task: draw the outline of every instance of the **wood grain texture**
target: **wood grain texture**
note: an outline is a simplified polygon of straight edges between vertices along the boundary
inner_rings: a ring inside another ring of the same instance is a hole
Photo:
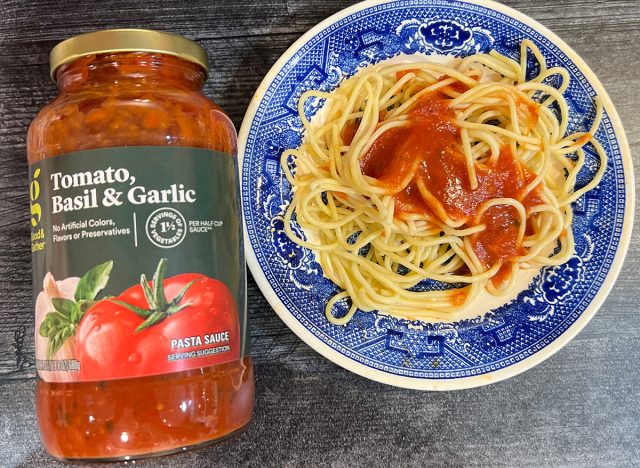
[[[450,393],[422,393],[394,388],[360,378],[323,359],[291,333],[274,314],[252,280],[248,284],[258,391],[255,419],[245,434],[223,445],[155,461],[137,463],[144,466],[369,466],[374,465],[455,466],[640,466],[640,323],[638,319],[640,255],[638,218],[624,267],[605,305],[587,327],[557,355],[522,375],[488,387]],[[204,91],[225,108],[238,128],[255,89],[271,66],[293,41],[321,20],[352,3],[339,1],[317,2],[309,0],[272,1],[155,1],[117,0],[101,3],[50,0],[30,1],[5,0],[0,3],[0,313],[0,466],[41,466],[52,463],[40,445],[33,408],[33,318],[31,293],[27,182],[24,139],[30,120],[57,92],[48,77],[48,52],[59,40],[81,32],[110,27],[144,27],[172,31],[200,41],[210,53],[211,76]],[[538,20],[558,34],[584,58],[603,83],[620,113],[630,143],[636,174],[640,165],[640,116],[637,111],[640,70],[637,48],[640,41],[640,2],[613,0],[511,0],[503,2]]]

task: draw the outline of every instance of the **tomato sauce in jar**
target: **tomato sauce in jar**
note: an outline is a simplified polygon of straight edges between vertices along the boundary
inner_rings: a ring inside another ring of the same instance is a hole
[[[129,288],[113,283],[116,276],[127,272],[127,263],[107,259],[84,275],[80,272],[63,279],[47,273],[43,283],[34,281],[34,290],[44,287],[35,305],[45,315],[36,318],[36,337],[49,345],[37,356],[38,372],[52,377],[38,379],[36,401],[38,422],[45,447],[54,458],[69,460],[119,460],[165,454],[218,441],[246,427],[252,415],[255,385],[251,357],[236,350],[238,325],[219,325],[222,298],[231,297],[222,281],[186,268],[178,275],[162,259],[152,280],[146,280],[160,257],[154,258],[130,276],[143,277],[140,287],[131,279]],[[174,245],[187,248],[191,239],[201,239],[223,222],[188,218],[188,202],[206,200],[207,194],[180,180],[164,187],[139,186],[131,166],[119,174],[132,173],[125,183],[118,179],[117,166],[103,167],[99,172],[51,173],[45,181],[39,165],[58,159],[81,157],[83,161],[101,158],[104,150],[133,151],[131,147],[145,147],[150,154],[171,147],[190,152],[183,168],[167,155],[168,166],[148,164],[136,177],[177,177],[203,162],[223,158],[232,169],[236,152],[235,129],[221,108],[205,97],[201,90],[207,77],[207,55],[198,44],[171,34],[140,30],[111,30],[77,36],[58,45],[51,54],[51,71],[60,94],[36,116],[28,132],[27,151],[31,174],[32,251],[70,243],[60,233],[66,229],[93,242],[93,237],[119,235],[124,239],[135,235],[135,248],[146,242],[155,249],[139,231],[144,231],[154,244],[165,242],[158,251],[176,251]],[[86,181],[87,187],[77,195],[55,199],[51,212],[68,216],[52,227],[55,235],[39,227],[44,192],[65,184],[68,179],[70,191]],[[99,203],[104,212],[121,202],[130,203],[133,209],[147,203],[153,215],[126,217],[127,226],[120,218],[92,217],[87,226],[81,221],[68,221],[77,213],[91,213]],[[147,358],[144,373],[130,370],[106,372],[95,342],[113,343],[115,355],[122,355],[130,369]],[[234,321],[243,308],[226,298],[224,315]],[[124,329],[130,321],[136,328],[120,341],[114,340],[116,324]],[[143,354],[157,334],[163,339],[149,359]],[[240,251],[237,260],[244,289],[244,265]],[[171,326],[184,318],[179,334],[172,335]],[[67,378],[56,373],[68,367],[77,372]],[[109,196],[108,182],[124,195]],[[132,240],[124,255],[137,257]],[[181,363],[169,372],[167,361]],[[207,353],[221,356],[207,362]],[[197,320],[208,323],[195,330]],[[196,174],[184,180],[195,180],[204,174]],[[66,324],[66,329],[55,321],[56,316]],[[205,256],[194,249],[193,258]],[[170,281],[184,278],[177,287]],[[173,238],[162,234],[173,229]],[[163,282],[164,289],[153,286]]]

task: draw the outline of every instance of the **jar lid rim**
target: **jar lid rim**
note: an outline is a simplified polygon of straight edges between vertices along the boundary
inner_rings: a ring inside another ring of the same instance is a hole
[[[172,33],[143,29],[109,29],[76,35],[57,44],[50,52],[50,76],[55,81],[55,73],[61,66],[88,55],[124,52],[145,52],[171,55],[196,64],[203,68],[206,74],[208,67],[208,55],[204,48],[196,42]]]

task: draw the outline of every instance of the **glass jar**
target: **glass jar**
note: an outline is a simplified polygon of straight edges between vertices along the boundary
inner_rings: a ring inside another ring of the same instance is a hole
[[[221,302],[225,300],[226,313],[232,320],[235,309],[243,317],[245,286],[237,197],[237,171],[223,195],[207,194],[207,165],[223,159],[230,168],[236,155],[236,130],[221,108],[202,95],[202,88],[207,76],[207,53],[197,44],[174,34],[140,30],[110,30],[80,35],[58,44],[51,53],[51,73],[60,94],[38,114],[30,126],[27,139],[27,154],[29,163],[36,312],[37,415],[44,446],[54,458],[70,460],[119,460],[169,453],[217,441],[242,429],[251,419],[254,396],[254,378],[251,357],[233,350],[246,336],[246,325],[235,339],[237,325],[219,326]],[[178,276],[163,280],[165,264],[161,260],[153,280],[165,285],[160,292],[143,276],[142,286],[117,286],[149,270],[166,253],[175,256],[174,265],[198,261],[204,266],[182,269],[184,295],[171,286]],[[229,239],[208,240],[227,219],[197,218],[191,206],[216,196],[227,196],[224,206],[233,211],[232,242],[226,249]],[[220,292],[211,293],[220,282],[207,273],[221,249],[232,251],[239,270]],[[88,271],[70,271],[86,248],[92,257],[114,251],[110,259]],[[156,347],[154,357],[144,358],[152,339],[171,351]],[[207,362],[205,357],[189,358],[190,353],[208,353],[224,356]],[[116,210],[134,210],[133,221],[122,221]],[[152,186],[157,177],[176,182],[162,189]],[[197,340],[224,342],[216,348],[198,344]],[[116,163],[131,176],[125,181],[119,179]],[[162,227],[173,229],[174,237],[163,237]],[[181,246],[153,246],[159,242],[178,242]],[[146,256],[155,256],[140,267],[136,261]],[[102,356],[96,348],[114,347]],[[160,214],[155,226],[149,211]],[[137,185],[136,179],[146,178],[147,186]],[[128,244],[116,252],[112,243]],[[107,196],[121,191],[115,202]],[[86,324],[90,319],[99,324],[92,328]],[[149,154],[158,154],[157,166]],[[189,247],[197,241],[205,247]],[[134,162],[144,169],[131,169]],[[198,181],[198,189],[188,189]]]

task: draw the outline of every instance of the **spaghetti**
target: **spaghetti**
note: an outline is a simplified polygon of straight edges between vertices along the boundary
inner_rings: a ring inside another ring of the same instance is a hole
[[[429,62],[374,65],[345,80],[334,92],[308,91],[300,98],[298,111],[307,135],[303,145],[282,155],[281,165],[294,193],[284,215],[285,232],[295,243],[315,251],[325,275],[343,290],[326,304],[326,318],[336,324],[346,324],[358,308],[364,311],[378,310],[399,317],[422,320],[454,320],[484,289],[497,296],[513,291],[519,270],[565,263],[574,252],[571,203],[598,184],[606,168],[606,153],[594,137],[602,119],[602,106],[596,98],[596,114],[589,132],[567,133],[569,110],[563,95],[570,82],[565,68],[547,68],[545,59],[532,42],[524,40],[519,63],[496,52],[469,56],[450,66]],[[584,144],[591,143],[601,161],[593,180],[578,190],[574,190],[577,175],[585,164]],[[324,100],[323,114],[312,122],[304,116],[305,103],[312,98]],[[539,74],[530,79],[527,60],[531,52],[539,64]],[[337,316],[332,312],[339,301],[350,302],[347,315]],[[299,238],[290,227],[294,219],[308,238]],[[434,282],[429,291],[418,285],[427,279]],[[558,87],[550,86],[550,81],[561,81]]]

